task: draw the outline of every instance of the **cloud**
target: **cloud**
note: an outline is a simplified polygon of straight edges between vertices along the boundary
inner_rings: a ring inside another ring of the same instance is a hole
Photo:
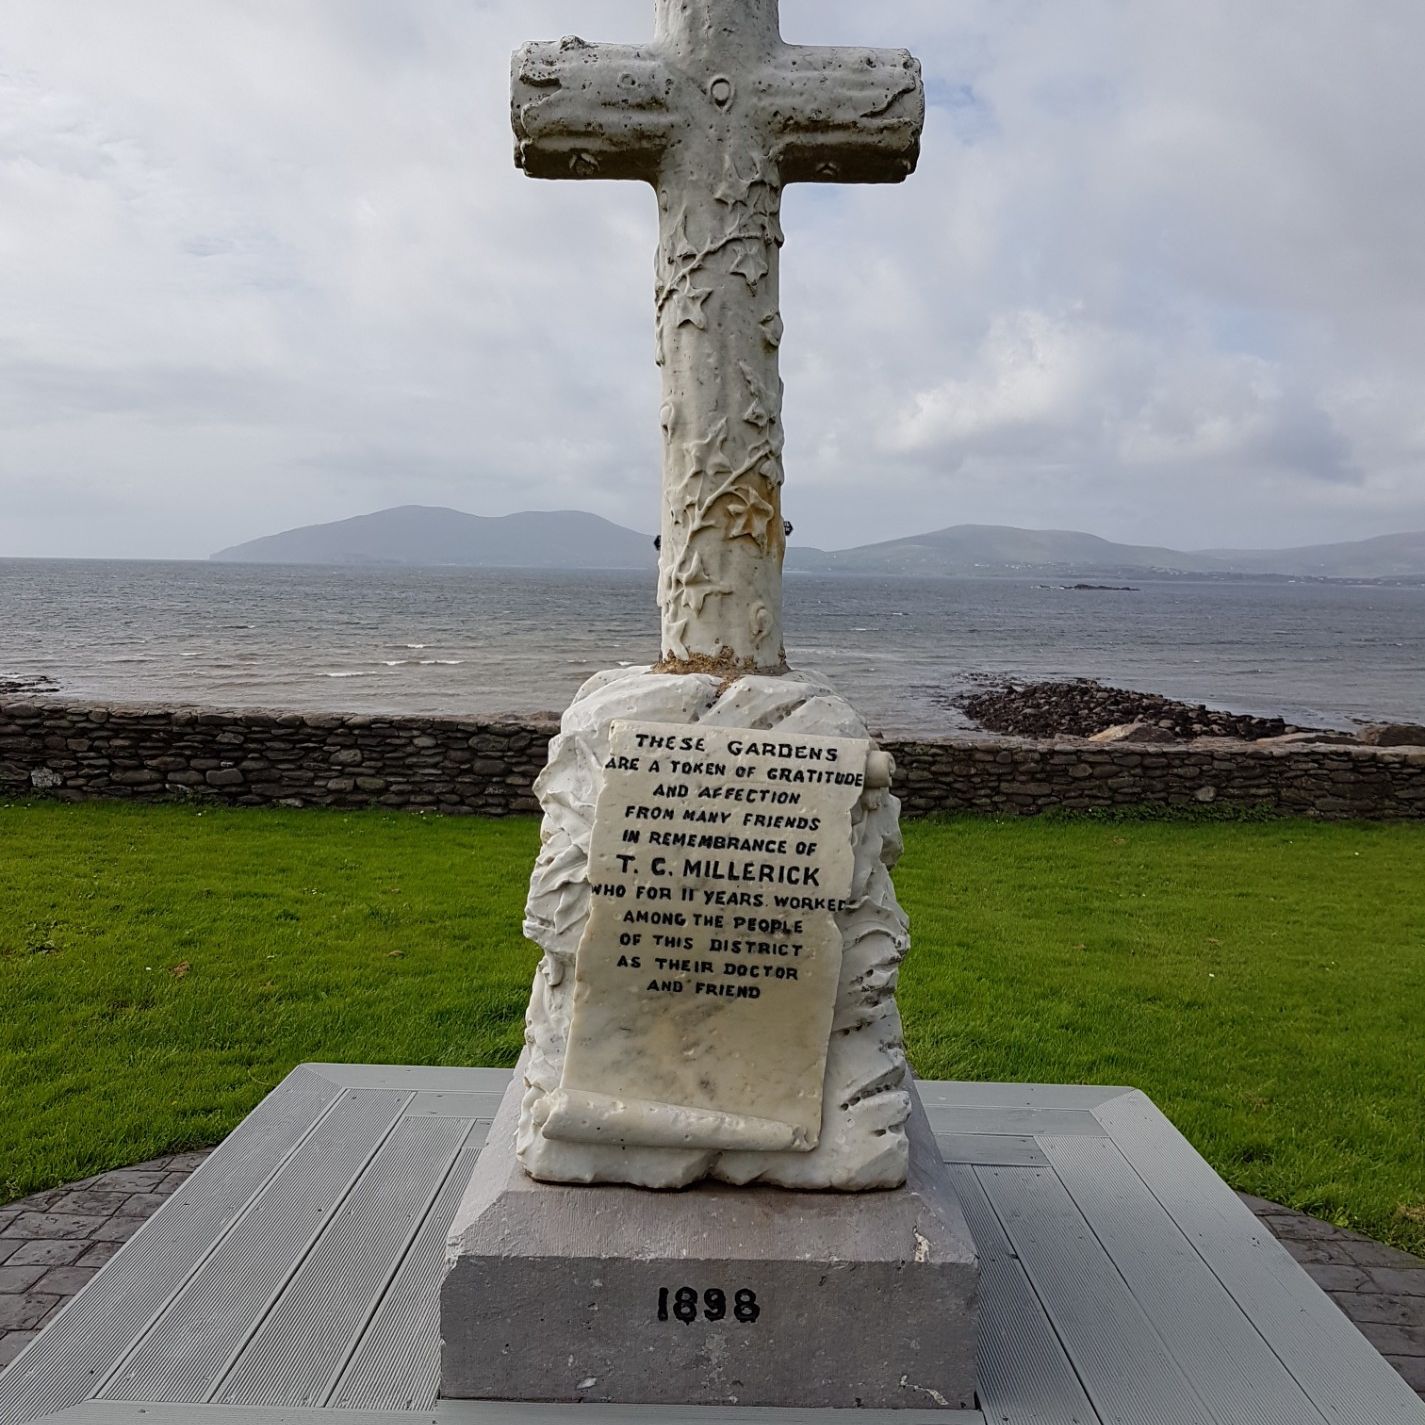
[[[245,537],[397,503],[447,503],[482,513],[579,506],[645,529],[656,523],[658,379],[650,358],[654,202],[639,185],[530,183],[513,170],[507,113],[508,53],[520,40],[580,31],[593,40],[634,40],[650,32],[647,0],[429,0],[417,7],[362,0],[125,0],[9,0],[0,27],[0,554],[197,556]],[[784,32],[795,42],[909,44],[924,60],[931,107],[921,171],[903,188],[791,190],[784,261],[789,510],[803,539],[834,546],[962,520],[1085,527],[1113,537],[1184,544],[1293,544],[1425,525],[1425,185],[1415,180],[1425,105],[1412,58],[1425,42],[1425,10],[1414,1],[1262,0],[1262,4],[1021,0],[903,0],[870,8],[847,0],[783,0]]]

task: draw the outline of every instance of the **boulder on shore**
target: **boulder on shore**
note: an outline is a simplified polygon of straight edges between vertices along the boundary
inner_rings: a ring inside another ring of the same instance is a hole
[[[1178,740],[1172,731],[1149,722],[1136,721],[1131,723],[1116,725],[1090,736],[1088,740],[1095,743],[1109,744],[1116,743],[1168,743]]]
[[[1359,733],[1359,741],[1367,745],[1382,747],[1408,747],[1425,746],[1425,726],[1403,723],[1391,723],[1368,726]]]

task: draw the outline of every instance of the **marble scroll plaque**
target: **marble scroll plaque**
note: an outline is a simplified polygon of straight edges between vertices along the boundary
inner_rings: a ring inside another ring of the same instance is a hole
[[[588,876],[592,894],[588,923],[577,953],[574,1005],[562,1075],[542,1132],[550,1139],[628,1147],[809,1151],[819,1142],[828,1043],[840,976],[843,939],[835,918],[845,907],[853,882],[852,811],[863,794],[872,744],[867,740],[630,721],[615,723],[591,836]]]

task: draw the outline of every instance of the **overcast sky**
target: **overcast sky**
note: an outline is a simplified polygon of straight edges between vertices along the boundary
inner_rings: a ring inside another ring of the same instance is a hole
[[[260,534],[405,503],[448,505],[480,514],[580,507],[647,531],[657,525],[657,376],[652,361],[653,196],[641,184],[531,183],[511,165],[507,56],[525,38],[644,39],[651,33],[652,0],[5,0],[0,9],[0,555],[195,557]],[[783,0],[783,32],[792,42],[908,45],[923,59],[931,105],[920,172],[903,187],[790,190],[784,275],[788,511],[801,541],[835,548],[968,521],[1086,529],[1113,538],[1185,546],[1300,544],[1425,527],[1425,3],[1395,0]]]

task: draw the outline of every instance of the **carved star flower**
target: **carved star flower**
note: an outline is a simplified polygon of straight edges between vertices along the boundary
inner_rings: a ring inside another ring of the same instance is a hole
[[[778,514],[773,506],[758,493],[744,488],[737,491],[727,505],[728,522],[727,533],[730,538],[752,538],[765,553],[771,546],[769,531]]]

